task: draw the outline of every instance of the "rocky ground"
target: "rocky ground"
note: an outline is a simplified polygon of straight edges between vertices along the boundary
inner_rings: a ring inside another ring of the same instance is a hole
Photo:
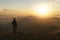
[[[50,34],[44,33],[35,33],[29,32],[31,33],[20,33],[12,34],[14,33],[3,34],[3,32],[0,36],[0,40],[60,40],[60,33],[54,33],[56,34],[51,33],[53,34],[49,33]]]

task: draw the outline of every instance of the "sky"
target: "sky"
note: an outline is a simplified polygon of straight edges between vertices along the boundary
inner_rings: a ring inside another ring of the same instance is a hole
[[[0,0],[0,9],[6,9],[19,10],[27,10],[32,9],[33,5],[37,4],[38,3],[52,3],[55,7],[56,5],[56,9],[59,10],[60,10],[59,6],[60,8],[60,0]]]

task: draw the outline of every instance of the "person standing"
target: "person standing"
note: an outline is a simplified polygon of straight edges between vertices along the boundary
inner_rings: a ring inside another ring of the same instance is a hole
[[[12,22],[13,28],[13,32],[15,35],[17,28],[17,22],[15,17]]]

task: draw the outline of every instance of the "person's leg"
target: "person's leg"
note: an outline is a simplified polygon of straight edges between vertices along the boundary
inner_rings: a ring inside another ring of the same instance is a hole
[[[15,26],[14,29],[14,35],[16,32],[17,28]]]
[[[16,28],[15,26],[13,30],[14,40],[18,40],[16,38]]]

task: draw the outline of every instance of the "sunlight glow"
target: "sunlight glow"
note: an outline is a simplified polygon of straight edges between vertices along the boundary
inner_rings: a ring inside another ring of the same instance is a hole
[[[36,13],[42,17],[46,17],[50,15],[51,13],[50,12],[52,11],[52,7],[50,6],[49,6],[48,2],[47,4],[36,5],[34,9],[35,13]]]

